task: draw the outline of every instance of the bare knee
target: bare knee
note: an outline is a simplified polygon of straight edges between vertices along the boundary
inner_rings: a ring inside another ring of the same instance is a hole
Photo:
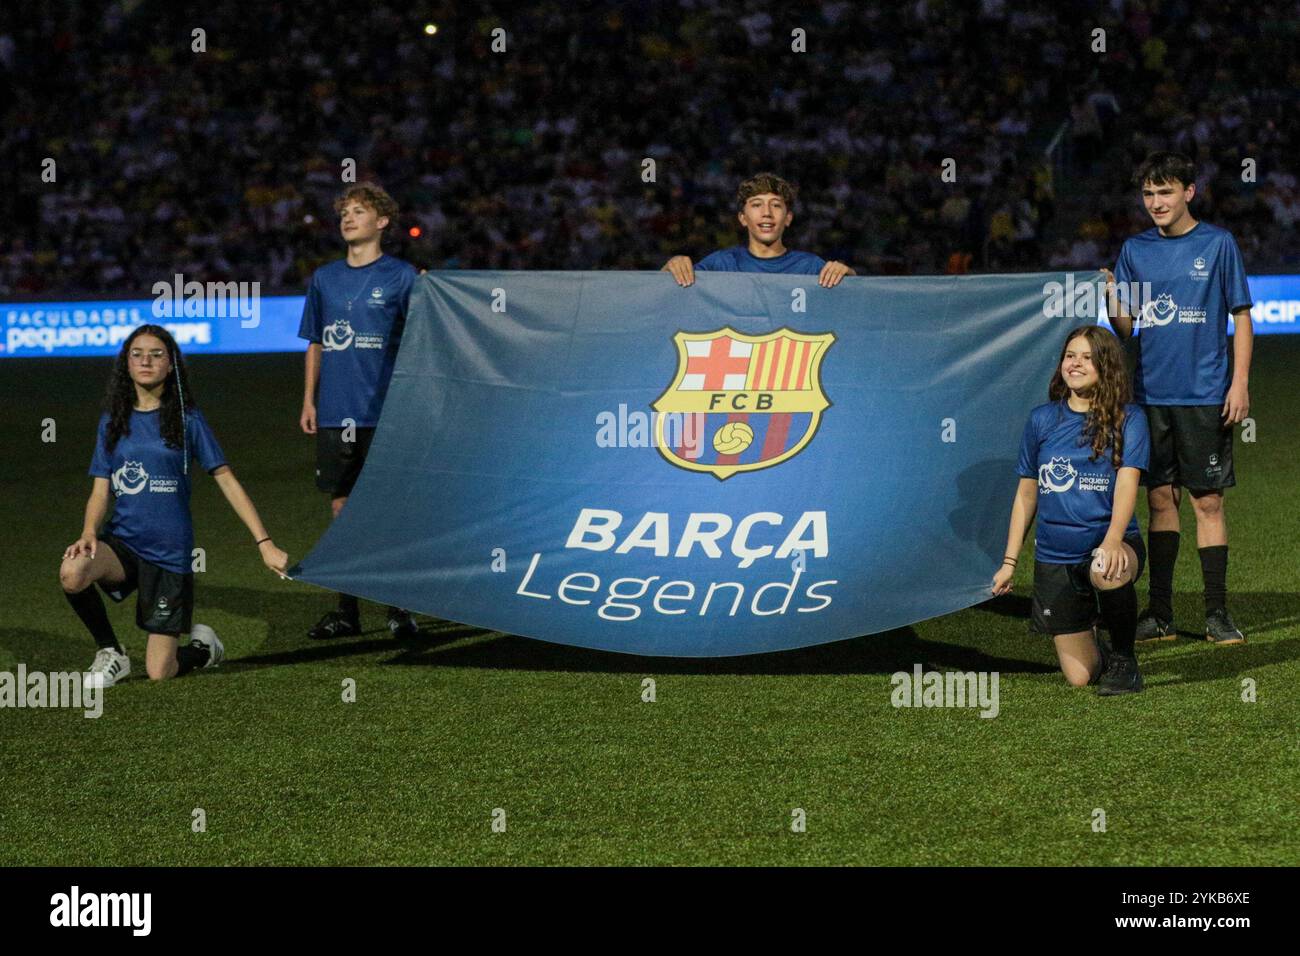
[[[1105,579],[1100,571],[1094,567],[1090,569],[1090,581],[1093,587],[1099,591],[1108,591],[1118,589],[1129,583],[1136,577],[1138,562],[1136,551],[1126,540],[1121,546],[1121,552],[1123,556],[1123,571],[1117,574],[1110,580]]]
[[[64,591],[68,593],[77,593],[83,590],[91,583],[89,571],[90,558],[78,557],[65,559],[61,564],[59,572],[60,583]]]
[[[1099,665],[1099,660],[1096,648],[1095,632],[1089,631],[1069,634],[1055,635],[1054,642],[1062,673],[1069,685],[1073,687],[1081,687],[1091,682]]]
[[[1176,496],[1172,485],[1163,485],[1149,490],[1148,501],[1149,507],[1152,511],[1169,512],[1177,512],[1181,500]]]
[[[1128,581],[1128,573],[1110,580],[1106,580],[1102,575],[1102,573],[1094,569],[1090,571],[1090,580],[1094,588],[1100,591],[1107,591],[1117,589],[1124,586]]]
[[[1088,685],[1092,678],[1092,673],[1080,669],[1074,668],[1070,668],[1064,671],[1064,675],[1069,685],[1073,687],[1080,687]]]
[[[1223,495],[1217,494],[1207,494],[1193,497],[1193,506],[1198,519],[1205,518],[1216,518],[1222,514],[1223,508]]]
[[[338,498],[333,498],[331,501],[332,517],[337,518],[347,501],[347,497],[340,497]]]

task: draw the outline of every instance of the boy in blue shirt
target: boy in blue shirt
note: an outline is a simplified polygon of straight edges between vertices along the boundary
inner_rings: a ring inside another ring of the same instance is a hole
[[[336,202],[341,234],[348,248],[346,257],[319,268],[311,277],[298,336],[307,340],[304,398],[299,425],[305,433],[317,435],[317,487],[330,495],[333,518],[341,512],[361,471],[374,434],[399,347],[416,270],[410,264],[381,252],[381,235],[397,214],[397,203],[375,184],[358,184],[348,188]],[[340,593],[338,609],[325,614],[308,633],[308,638],[321,639],[360,635],[359,608],[356,597]],[[387,624],[394,637],[409,637],[419,632],[408,611],[389,607]]]
[[[1173,574],[1180,542],[1179,507],[1184,487],[1192,497],[1204,586],[1207,640],[1225,646],[1246,641],[1226,609],[1227,532],[1224,514],[1224,490],[1235,484],[1232,455],[1232,430],[1249,412],[1248,384],[1253,342],[1251,299],[1242,258],[1231,233],[1192,217],[1188,205],[1196,193],[1193,162],[1178,153],[1160,152],[1148,156],[1133,175],[1155,227],[1125,241],[1114,274],[1105,269],[1112,325],[1123,339],[1138,329],[1134,399],[1146,409],[1151,435],[1151,463],[1146,479],[1150,511],[1149,550],[1151,572],[1149,606],[1138,619],[1138,641],[1175,639],[1172,608]],[[1227,347],[1227,314],[1231,313],[1235,323],[1231,363]]]
[[[839,284],[845,275],[857,275],[852,268],[838,261],[827,262],[814,254],[787,249],[782,242],[784,231],[792,221],[796,194],[793,186],[772,173],[760,173],[740,184],[737,194],[739,224],[747,230],[748,244],[715,251],[693,266],[690,257],[683,255],[673,256],[661,269],[671,273],[681,287],[693,285],[695,271],[753,272],[818,275],[820,285],[828,288]]]

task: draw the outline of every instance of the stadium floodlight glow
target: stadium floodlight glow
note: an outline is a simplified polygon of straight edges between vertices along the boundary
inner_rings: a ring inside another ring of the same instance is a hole
[[[424,26],[424,34],[431,36],[436,34],[438,29],[436,25],[432,23],[429,23]]]
[[[417,226],[412,226],[408,231],[408,235],[412,238],[417,238],[421,236],[422,230]]]

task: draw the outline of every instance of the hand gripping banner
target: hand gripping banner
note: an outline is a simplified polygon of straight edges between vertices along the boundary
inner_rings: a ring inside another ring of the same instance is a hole
[[[459,622],[564,644],[649,655],[726,656],[809,646],[899,627],[982,602],[1002,555],[1021,431],[1030,408],[1041,402],[1068,330],[1095,321],[1098,287],[1092,274],[847,279],[836,289],[820,289],[814,276],[699,273],[688,289],[659,272],[445,272],[418,279],[396,367],[366,464],[346,507],[291,576],[317,585]]]

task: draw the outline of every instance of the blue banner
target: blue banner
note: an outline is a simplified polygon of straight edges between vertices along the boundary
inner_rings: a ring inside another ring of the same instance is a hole
[[[1042,402],[1067,330],[1095,318],[1097,273],[933,278],[850,278],[834,289],[819,288],[815,277],[708,273],[684,289],[663,273],[446,272],[419,278],[396,368],[365,468],[344,510],[291,575],[314,584],[463,623],[567,644],[648,655],[725,656],[808,646],[902,626],[982,602],[1003,552],[1020,436],[1029,409]]]
[[[1248,277],[1248,283],[1253,301],[1251,312],[1253,331],[1257,334],[1300,333],[1300,275],[1267,275]],[[1228,333],[1232,335],[1234,324],[1229,318]]]
[[[297,336],[304,300],[302,296],[261,296],[235,283],[227,297],[215,282],[204,286],[202,293],[185,294],[183,283],[154,299],[65,302],[35,302],[0,304],[0,324],[3,328],[0,357],[115,356],[134,327],[150,322],[166,327],[186,355],[207,354],[305,351],[306,343]]]
[[[156,299],[0,303],[0,357],[98,356],[115,354],[132,328],[149,321],[166,326],[187,354],[282,352],[302,351],[306,344],[296,334],[303,307],[303,296],[259,296],[237,287],[224,306],[220,287],[230,283],[206,283],[201,296],[175,280]],[[1251,276],[1248,280],[1255,302],[1251,312],[1256,335],[1300,332],[1300,275]]]

